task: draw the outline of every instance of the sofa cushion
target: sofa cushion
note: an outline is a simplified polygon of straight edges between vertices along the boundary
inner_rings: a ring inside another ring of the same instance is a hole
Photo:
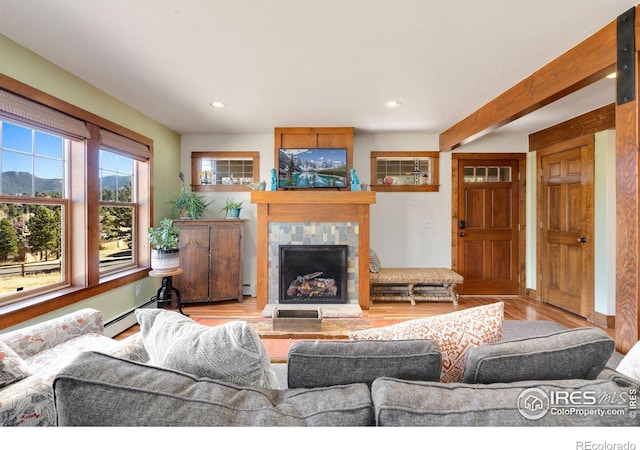
[[[372,397],[376,413],[377,426],[431,426],[519,426],[640,426],[640,417],[630,413],[628,402],[631,390],[638,387],[623,387],[610,380],[571,380],[527,381],[510,383],[476,384],[426,382],[379,378],[372,385]],[[568,396],[574,399],[574,409],[565,408]],[[578,403],[582,400],[586,403],[597,402],[582,408]]]
[[[469,350],[466,361],[463,381],[467,383],[495,383],[528,380],[593,379],[601,372],[614,350],[615,342],[607,333],[597,328],[586,327],[565,330],[541,336],[478,346]]]
[[[627,376],[635,379],[640,381],[640,341],[638,341],[621,360],[616,369],[619,372]]]
[[[502,338],[502,326],[504,315],[504,302],[497,302],[493,304],[470,308],[455,312],[432,317],[409,320],[396,324],[382,327],[350,332],[349,337],[354,340],[432,339],[438,343],[442,356],[441,382],[452,382],[461,381],[463,375],[466,356],[470,349],[481,344],[496,342]]]
[[[439,348],[434,340],[419,340],[371,341],[300,341],[293,343],[288,352],[288,387],[313,387],[355,383],[365,383],[369,385],[378,377],[385,376],[405,379],[424,380],[439,380],[441,369],[441,356]]]
[[[59,426],[328,426],[364,426],[373,424],[373,408],[369,389],[364,383],[321,388],[276,390],[238,385],[232,383],[201,378],[185,373],[125,360],[95,352],[85,352],[58,374],[54,382],[54,388]]]
[[[7,345],[0,341],[0,388],[8,385],[25,378],[31,375],[31,372],[25,361],[14,351]]]
[[[277,379],[272,369],[269,357],[264,344],[251,326],[244,321],[232,321],[213,327],[202,325],[176,312],[159,309],[137,309],[136,313],[144,345],[149,355],[149,364],[190,373],[194,375],[246,385],[270,388],[279,388]]]

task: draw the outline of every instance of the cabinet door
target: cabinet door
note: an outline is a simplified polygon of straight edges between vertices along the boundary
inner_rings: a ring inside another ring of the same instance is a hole
[[[231,222],[227,223],[214,223],[211,228],[211,267],[209,285],[210,300],[222,300],[237,299],[242,302],[242,277],[243,265],[242,261],[243,249],[243,222]]]
[[[180,241],[180,262],[183,273],[176,277],[176,285],[180,291],[183,303],[196,302],[206,302],[209,298],[209,288],[208,284],[210,267],[209,266],[210,227],[207,225],[196,225],[185,223],[180,223],[179,226],[181,230]]]

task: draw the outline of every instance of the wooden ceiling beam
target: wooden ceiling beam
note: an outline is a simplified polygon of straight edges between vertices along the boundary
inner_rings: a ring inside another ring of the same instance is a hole
[[[566,52],[439,135],[439,151],[450,151],[462,145],[473,141],[509,123],[605,77],[615,70],[616,58],[616,19],[587,39]]]
[[[605,130],[615,129],[615,113],[616,105],[612,103],[576,117],[529,135],[529,151],[535,151],[562,142],[586,135],[596,133]]]

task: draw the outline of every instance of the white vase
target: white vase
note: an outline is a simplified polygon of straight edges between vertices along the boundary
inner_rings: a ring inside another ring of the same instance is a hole
[[[179,248],[163,250],[161,249],[151,249],[151,269],[157,272],[170,272],[180,267],[180,263]]]

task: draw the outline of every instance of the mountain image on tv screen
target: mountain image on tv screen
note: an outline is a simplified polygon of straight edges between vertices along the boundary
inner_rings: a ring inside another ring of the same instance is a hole
[[[285,188],[346,187],[347,177],[346,149],[332,149],[280,149],[278,164],[278,187]]]

